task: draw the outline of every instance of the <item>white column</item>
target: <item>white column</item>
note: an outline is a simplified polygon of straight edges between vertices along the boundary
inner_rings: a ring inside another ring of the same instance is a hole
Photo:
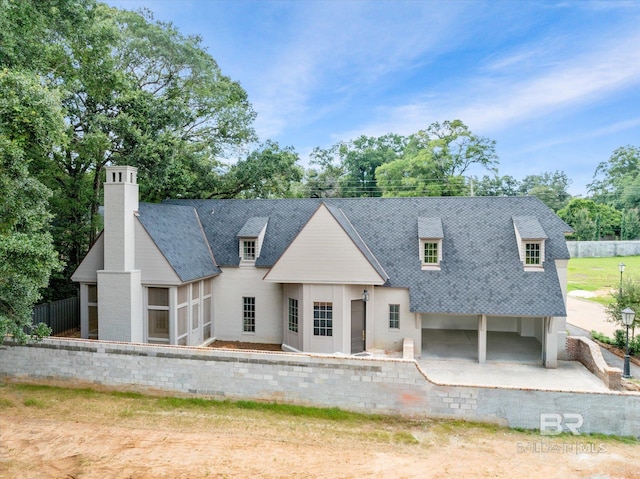
[[[483,314],[478,317],[478,362],[482,364],[486,362],[487,340],[487,316]]]
[[[545,317],[543,322],[544,326],[544,332],[543,330],[544,340],[543,347],[544,367],[552,369],[557,367],[558,345],[557,322],[554,317]]]

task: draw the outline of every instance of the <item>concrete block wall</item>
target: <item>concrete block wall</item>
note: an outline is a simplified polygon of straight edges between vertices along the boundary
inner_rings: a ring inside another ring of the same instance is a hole
[[[621,390],[621,379],[622,371],[618,368],[608,366],[603,357],[600,349],[593,341],[586,337],[574,337],[572,336],[567,338],[567,349],[568,359],[580,361],[585,367],[595,375],[599,377],[608,388],[614,390]]]
[[[640,255],[640,241],[567,241],[567,245],[569,252],[571,258],[586,257],[602,257],[631,256]]]
[[[584,422],[580,432],[640,436],[640,394],[627,392],[595,393],[579,393],[476,387],[436,384],[428,379],[428,371],[423,371],[415,360],[362,358],[305,354],[226,351],[175,346],[165,346],[56,338],[49,338],[40,343],[23,346],[7,344],[0,346],[0,377],[16,380],[52,380],[85,385],[91,383],[115,388],[164,391],[168,394],[190,394],[221,398],[264,400],[327,407],[339,407],[346,410],[395,414],[416,417],[442,417],[495,422],[513,427],[536,429],[540,428],[540,414],[583,414]]]

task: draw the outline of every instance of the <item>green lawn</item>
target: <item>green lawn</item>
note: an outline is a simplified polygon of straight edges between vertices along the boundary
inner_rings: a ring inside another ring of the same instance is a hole
[[[568,270],[568,291],[582,290],[600,293],[599,297],[593,299],[606,305],[612,298],[610,294],[606,293],[607,290],[617,290],[620,285],[620,274],[618,265],[623,262],[626,266],[622,277],[626,280],[631,279],[640,280],[640,256],[630,256],[626,257],[592,258],[574,258],[569,261]]]

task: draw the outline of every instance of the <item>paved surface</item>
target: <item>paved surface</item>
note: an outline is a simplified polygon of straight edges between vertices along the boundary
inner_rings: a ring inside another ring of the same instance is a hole
[[[608,321],[604,306],[598,303],[571,296],[568,296],[567,303],[567,322],[589,332],[593,330],[604,334],[612,338],[615,330],[621,327],[615,323]]]
[[[585,368],[581,363],[573,361],[558,361],[558,369],[547,369],[538,365],[496,362],[489,362],[482,364],[469,360],[450,360],[420,359],[418,363],[428,378],[437,383],[474,386],[507,387],[542,390],[604,392],[609,390],[602,381]]]

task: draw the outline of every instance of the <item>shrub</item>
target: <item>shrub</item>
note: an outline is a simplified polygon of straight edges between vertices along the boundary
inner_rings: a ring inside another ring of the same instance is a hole
[[[614,344],[617,348],[621,349],[625,349],[626,345],[626,331],[621,329],[616,329],[614,335]]]

